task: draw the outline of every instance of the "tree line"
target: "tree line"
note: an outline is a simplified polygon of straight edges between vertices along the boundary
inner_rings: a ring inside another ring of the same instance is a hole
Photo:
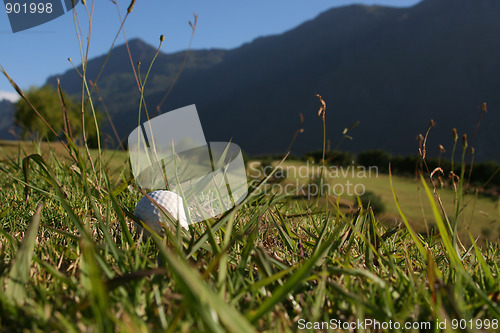
[[[14,123],[21,129],[21,135],[24,140],[32,139],[34,140],[53,141],[59,138],[65,140],[65,132],[71,135],[76,143],[83,143],[83,138],[82,125],[85,121],[85,132],[87,143],[90,147],[97,147],[97,128],[95,125],[94,117],[87,103],[78,102],[74,96],[67,95],[63,92],[60,97],[55,88],[49,85],[39,87],[31,87],[23,93],[30,104],[21,98],[15,105]],[[101,114],[96,109],[96,117],[99,123],[102,118]],[[82,104],[87,107],[82,113]],[[46,125],[49,124],[53,131]],[[33,109],[37,110],[38,114]]]
[[[355,154],[344,151],[331,151],[325,153],[325,162],[329,165],[334,165],[346,167],[354,164],[355,165],[367,167],[376,166],[380,173],[389,173],[389,167],[393,175],[408,176],[416,176],[420,171],[426,174],[433,171],[437,168],[441,168],[444,173],[440,175],[443,182],[451,182],[450,176],[451,170],[456,175],[460,175],[462,165],[460,160],[452,161],[448,159],[436,157],[426,158],[424,164],[421,156],[417,154],[409,156],[405,156],[393,155],[383,150],[371,150]],[[483,188],[488,190],[500,188],[500,163],[493,161],[483,161],[479,162],[466,163],[465,170],[466,182],[474,186]],[[313,162],[320,165],[323,155],[323,151],[315,151],[301,156],[290,156],[289,159]],[[267,162],[274,160],[280,159],[284,156],[278,155],[268,155],[264,156],[260,156],[259,160]]]

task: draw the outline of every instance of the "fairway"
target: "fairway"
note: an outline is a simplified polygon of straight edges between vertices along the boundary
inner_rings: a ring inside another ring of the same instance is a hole
[[[378,215],[379,220],[386,226],[392,226],[403,222],[398,211],[391,188],[389,175],[381,173],[375,168],[359,168],[353,165],[343,168],[331,165],[326,167],[326,171],[324,175],[326,193],[334,202],[339,196],[342,203],[351,205],[355,202],[357,194],[372,192],[380,197],[386,210]],[[500,234],[500,216],[498,200],[494,198],[481,196],[477,194],[474,188],[470,188],[468,192],[464,197],[463,206],[458,217],[458,229],[460,237],[467,243],[469,230],[474,238],[480,237],[480,243],[486,239],[493,241],[497,240]],[[393,176],[394,191],[398,198],[403,212],[417,232],[423,233],[434,227],[435,223],[429,200],[425,195],[420,179],[416,177],[409,177]],[[71,161],[70,157],[62,144],[57,142],[42,142],[37,144],[25,141],[0,141],[0,160],[17,157],[19,153],[24,156],[34,153],[40,153],[45,159],[55,155],[62,160]],[[287,175],[280,186],[274,185],[275,188],[284,188],[288,191],[294,188],[306,188],[311,179],[319,174],[319,166],[291,160],[283,162],[275,174],[280,177]],[[121,174],[130,172],[128,152],[117,150],[103,150],[102,154],[103,166],[112,180],[117,182]],[[455,218],[455,193],[452,188],[437,189],[443,205],[450,221]],[[249,180],[261,177],[263,172],[259,161],[250,161],[247,166],[247,171]],[[90,148],[90,153],[94,161],[98,158],[98,151]],[[271,166],[279,165],[276,160]],[[439,207],[439,202],[435,199],[436,203]]]
[[[378,216],[381,222],[387,226],[391,226],[401,223],[402,219],[398,211],[391,188],[389,175],[380,173],[374,168],[358,168],[354,165],[343,168],[335,166],[327,166],[324,175],[324,183],[325,193],[333,197],[333,202],[340,196],[340,202],[353,205],[357,196],[367,192],[372,192],[380,197],[385,207],[385,211]],[[463,198],[463,205],[458,217],[458,229],[460,237],[467,243],[469,238],[468,234],[469,230],[475,239],[480,236],[481,241],[488,239],[493,241],[497,240],[500,232],[498,199],[476,195],[475,188],[470,188],[468,193]],[[429,200],[425,194],[420,178],[412,177],[392,176],[394,190],[399,201],[402,211],[416,231],[423,233],[434,227],[435,223]],[[318,165],[312,165],[298,161],[284,161],[275,174],[282,178],[286,175],[280,186],[274,185],[274,189],[284,188],[288,191],[294,188],[307,188],[310,181],[319,175],[320,169]],[[450,221],[454,219],[456,203],[455,193],[452,188],[442,188],[437,190],[443,206]],[[249,178],[262,176],[263,172],[259,161],[253,161],[248,164]],[[434,197],[434,200],[439,208],[439,202]],[[276,166],[279,162],[275,161],[272,165]],[[427,178],[429,187],[431,183]]]
[[[394,204],[389,176],[368,170],[330,168],[324,176],[325,188],[340,195],[306,193],[274,196],[271,191],[316,184],[315,166],[305,167],[304,162],[285,161],[288,178],[278,180],[270,178],[258,184],[260,160],[246,165],[252,192],[230,211],[188,227],[164,228],[164,238],[153,231],[150,238],[141,238],[136,223],[146,226],[133,212],[145,192],[137,187],[128,171],[127,152],[90,150],[91,164],[85,149],[72,150],[70,156],[59,144],[3,145],[0,166],[0,184],[4,190],[0,192],[0,244],[4,258],[1,277],[6,287],[0,293],[0,325],[11,330],[21,327],[28,331],[52,331],[141,332],[154,331],[219,332],[286,332],[311,327],[316,322],[334,323],[330,331],[336,332],[340,321],[349,324],[363,320],[399,325],[436,322],[454,318],[481,318],[481,325],[498,330],[500,315],[498,308],[498,242],[486,216],[496,217],[495,201],[465,196],[465,209],[459,213],[462,246],[453,239],[442,222],[436,221],[441,232],[439,236],[421,238],[403,225]],[[413,178],[393,177],[394,186],[403,210],[419,232],[434,224],[426,195]],[[377,215],[354,207],[355,191],[373,191],[387,207],[383,214]],[[449,215],[453,216],[453,191],[446,189],[439,192]],[[477,247],[465,234],[468,225],[474,236],[487,233],[493,243],[481,238]],[[366,332],[381,332],[370,327]]]
[[[0,161],[16,160],[18,163],[20,159],[32,154],[40,154],[43,158],[47,160],[54,157],[68,163],[75,163],[64,146],[61,142],[41,142],[19,141],[14,141],[0,140]],[[130,173],[129,155],[127,151],[109,149],[102,149],[101,155],[97,149],[89,149],[90,156],[95,163],[99,161],[99,155],[102,162],[96,166],[102,167],[112,181],[116,182],[119,180],[121,173]],[[81,153],[86,155],[86,151],[84,147],[78,147]]]

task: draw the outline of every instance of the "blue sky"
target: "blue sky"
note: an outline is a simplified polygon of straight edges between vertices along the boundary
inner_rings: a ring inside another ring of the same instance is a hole
[[[224,0],[138,0],[125,25],[125,32],[128,39],[139,37],[153,46],[158,45],[160,34],[166,35],[161,51],[169,53],[186,49],[190,40],[191,30],[187,22],[193,19],[193,13],[198,14],[198,24],[192,45],[193,49],[212,48],[233,48],[258,37],[281,33],[315,17],[320,13],[331,8],[355,3],[370,5],[382,5],[404,7],[416,4],[421,0],[262,0],[245,1]],[[79,64],[81,60],[73,16],[69,13],[45,24],[22,32],[12,33],[5,8],[0,7],[0,63],[22,89],[43,84],[48,76],[66,71],[71,67],[68,58]],[[92,24],[90,58],[107,52],[120,26],[118,11],[124,16],[130,1],[117,0],[119,8],[109,0],[96,0]],[[0,79],[0,100],[14,92],[6,78],[2,75]],[[81,3],[77,6],[79,18],[87,38],[88,17],[84,7]],[[118,44],[122,44],[124,40],[123,33],[118,40]],[[92,6],[92,0],[87,0],[87,6]]]

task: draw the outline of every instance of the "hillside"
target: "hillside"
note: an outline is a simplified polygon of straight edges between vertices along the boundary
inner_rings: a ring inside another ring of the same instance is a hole
[[[14,126],[13,122],[14,112],[15,112],[14,105],[7,100],[4,99],[0,100],[0,139],[16,139],[9,131]]]
[[[500,95],[496,92],[500,84],[500,2],[493,0],[426,0],[411,8],[395,8],[355,5],[332,9],[284,34],[260,38],[231,50],[211,50],[193,51],[183,74],[162,108],[162,112],[193,103],[197,105],[207,138],[212,141],[233,139],[251,154],[284,152],[299,123],[299,112],[305,115],[304,131],[294,147],[295,154],[320,149],[322,142],[322,123],[315,115],[319,105],[315,94],[320,93],[328,104],[327,119],[328,138],[336,145],[344,128],[359,120],[360,124],[352,133],[354,140],[344,144],[341,148],[355,152],[378,148],[397,154],[414,154],[417,150],[416,136],[425,131],[431,117],[437,124],[428,142],[431,151],[441,143],[451,152],[451,129],[456,126],[460,134],[467,132],[470,138],[474,131],[482,102],[488,102],[489,110],[473,143],[478,159],[500,159],[497,148],[500,142],[496,127],[500,124]],[[99,83],[100,92],[122,137],[126,136],[137,124],[138,94],[125,46],[117,46]],[[166,92],[184,57],[182,53],[160,55],[153,67],[153,74],[146,88],[147,104],[153,111]],[[144,70],[157,49],[138,40],[129,42],[134,62],[141,61]],[[77,94],[81,88],[76,75],[70,71],[60,76],[64,90]],[[103,60],[102,56],[90,61],[88,78],[93,79]],[[47,81],[54,84],[55,76]]]

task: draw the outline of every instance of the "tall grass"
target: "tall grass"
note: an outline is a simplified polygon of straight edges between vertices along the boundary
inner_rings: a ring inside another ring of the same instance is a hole
[[[380,224],[369,207],[347,214],[337,206],[310,203],[305,205],[259,190],[274,174],[250,184],[251,192],[245,200],[223,215],[191,226],[188,233],[179,227],[174,232],[167,228],[165,237],[140,238],[133,222],[141,223],[132,213],[143,191],[135,186],[131,174],[124,172],[117,181],[107,170],[105,157],[101,154],[94,162],[88,147],[78,148],[67,134],[65,144],[71,163],[56,154],[26,156],[20,151],[17,157],[0,162],[0,219],[0,327],[5,331],[54,331],[143,332],[147,331],[188,332],[242,332],[265,331],[291,332],[299,330],[348,331],[345,327],[370,319],[385,325],[392,323],[391,329],[364,328],[366,332],[402,332],[441,331],[435,324],[447,320],[447,331],[453,331],[453,325],[466,323],[468,332],[488,327],[488,331],[499,330],[499,247],[497,243],[488,243],[479,249],[472,238],[473,247],[464,251],[453,246],[453,234],[436,205],[426,182],[421,181],[431,205],[440,235],[422,236],[413,232],[409,224],[387,229]],[[86,106],[91,105],[92,93],[84,83],[81,112],[89,112]],[[431,326],[428,330],[415,328],[428,322]],[[147,78],[139,80],[141,93]],[[414,328],[404,329],[405,323],[411,323]],[[133,1],[126,14],[132,11]]]

